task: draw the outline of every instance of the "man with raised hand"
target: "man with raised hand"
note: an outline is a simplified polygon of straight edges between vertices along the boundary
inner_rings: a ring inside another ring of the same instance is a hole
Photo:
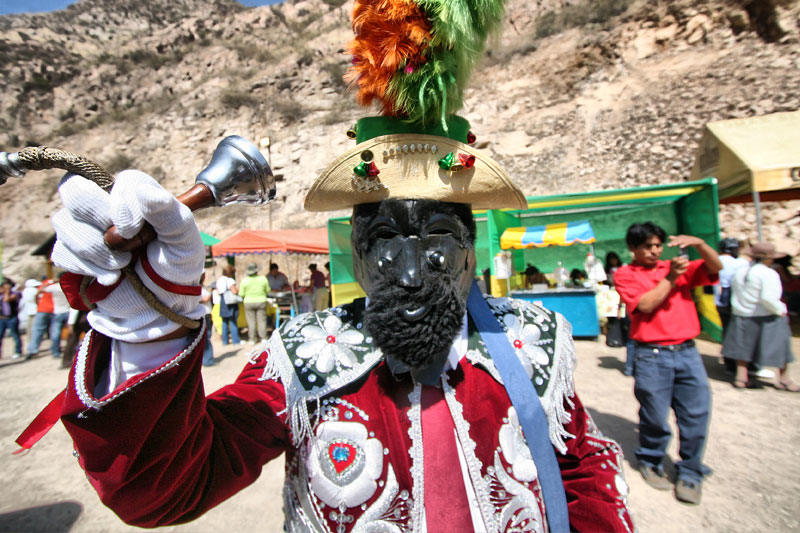
[[[683,252],[669,260],[661,260],[667,233],[653,222],[632,224],[627,230],[626,242],[633,255],[632,263],[619,268],[614,275],[615,285],[630,317],[630,336],[636,343],[633,375],[635,380],[634,393],[640,404],[639,447],[636,451],[640,472],[649,485],[659,490],[669,490],[672,486],[664,471],[662,463],[671,435],[667,418],[671,407],[675,411],[679,432],[681,461],[676,463],[678,479],[674,488],[677,500],[697,505],[701,498],[702,478],[711,471],[702,461],[710,412],[710,391],[705,367],[693,340],[700,332],[700,325],[691,291],[696,286],[716,284],[722,265],[716,252],[700,238],[689,235],[670,236],[668,246],[683,249],[690,246],[697,250],[701,259],[690,261]]]

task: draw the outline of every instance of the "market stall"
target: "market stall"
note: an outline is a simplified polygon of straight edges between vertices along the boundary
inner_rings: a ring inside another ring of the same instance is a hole
[[[311,228],[309,229],[260,230],[242,230],[228,238],[223,240],[212,246],[212,256],[217,257],[228,257],[252,254],[287,254],[296,255],[295,270],[299,272],[299,256],[304,255],[321,255],[328,254],[328,228]],[[298,312],[306,308],[305,301],[310,302],[310,295],[296,293],[292,291],[270,293],[270,301],[272,309],[276,316],[276,326],[280,324],[281,315],[293,316]],[[219,316],[216,308],[211,318]]]
[[[717,183],[714,178],[695,181],[644,187],[533,197],[528,198],[528,209],[515,211],[488,211],[488,249],[492,257],[502,252],[501,237],[506,228],[589,220],[596,239],[593,245],[596,257],[601,260],[611,251],[615,252],[626,262],[630,256],[625,243],[627,228],[634,222],[652,221],[664,228],[667,234],[689,234],[698,236],[715,248],[719,238]],[[561,247],[538,247],[510,251],[514,272],[523,272],[528,264],[533,264],[543,272],[552,272],[560,260],[567,269],[582,268],[586,255],[586,248],[578,246]],[[704,293],[701,287],[694,293],[703,331],[718,341],[721,336],[721,325],[713,301],[713,295]],[[495,278],[493,265],[489,264],[492,270],[491,289],[493,295],[505,295],[508,291],[505,283]],[[669,259],[678,253],[676,249],[666,247],[661,258]],[[692,248],[689,255],[694,259],[699,257]],[[511,283],[511,290],[521,288]],[[511,279],[520,281],[520,275]]]
[[[553,285],[535,286],[528,288],[518,288],[510,291],[511,297],[533,302],[550,310],[561,313],[572,325],[574,337],[597,337],[600,333],[596,299],[596,287],[590,282],[585,285],[575,286],[567,283],[567,270],[560,262],[551,276]],[[570,222],[560,222],[539,226],[523,226],[506,228],[500,238],[500,247],[504,250],[522,250],[554,246],[559,247],[582,245],[584,256],[589,252],[594,258],[594,250],[589,248],[597,240],[589,220],[578,220]]]

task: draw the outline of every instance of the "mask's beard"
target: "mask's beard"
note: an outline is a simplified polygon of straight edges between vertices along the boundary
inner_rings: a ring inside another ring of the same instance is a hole
[[[414,369],[425,368],[439,355],[447,352],[456,336],[460,332],[466,307],[457,285],[446,272],[424,272],[421,287],[412,289],[400,286],[384,277],[376,283],[370,295],[370,303],[365,312],[364,323],[377,345],[384,353]],[[419,309],[424,306],[431,308],[424,317],[416,321],[409,321],[403,318],[402,311]]]

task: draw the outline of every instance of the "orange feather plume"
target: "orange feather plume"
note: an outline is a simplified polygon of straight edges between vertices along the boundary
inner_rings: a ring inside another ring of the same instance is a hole
[[[427,61],[425,52],[431,40],[431,24],[426,14],[411,0],[355,0],[353,15],[353,29],[355,36],[347,48],[353,57],[352,65],[344,79],[351,85],[357,87],[357,101],[363,106],[368,106],[376,99],[382,103],[382,114],[398,115],[403,113],[386,95],[390,80],[401,68],[413,69]]]

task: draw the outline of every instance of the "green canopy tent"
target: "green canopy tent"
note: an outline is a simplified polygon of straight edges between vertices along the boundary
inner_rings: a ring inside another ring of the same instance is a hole
[[[206,250],[204,267],[207,268],[213,267],[214,264],[213,259],[211,247],[218,243],[222,241],[214,237],[201,231],[200,233],[202,242]]]
[[[209,247],[213,246],[213,245],[218,243],[222,241],[221,240],[214,237],[203,232],[200,232],[201,238],[204,246]]]

